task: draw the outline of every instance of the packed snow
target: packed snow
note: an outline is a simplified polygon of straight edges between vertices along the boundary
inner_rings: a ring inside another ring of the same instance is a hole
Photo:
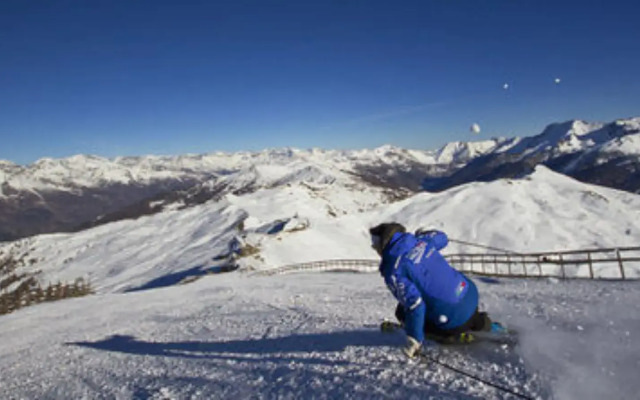
[[[395,303],[377,274],[318,273],[269,277],[249,277],[239,272],[222,275],[211,275],[187,285],[123,294],[107,294],[34,306],[0,318],[0,398],[103,398],[132,399],[286,398],[444,398],[513,399],[511,395],[437,365],[408,361],[399,350],[404,340],[403,333],[381,334],[377,324],[392,316]],[[481,304],[495,317],[520,332],[519,345],[512,349],[489,344],[450,348],[427,345],[426,353],[446,364],[533,398],[590,399],[633,399],[640,388],[636,378],[640,367],[640,348],[636,343],[640,325],[640,286],[635,282],[489,280],[477,280],[481,294]]]

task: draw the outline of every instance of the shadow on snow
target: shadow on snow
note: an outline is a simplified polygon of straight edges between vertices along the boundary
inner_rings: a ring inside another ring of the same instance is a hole
[[[191,278],[198,278],[210,274],[215,274],[234,271],[239,267],[235,265],[224,264],[219,266],[213,266],[205,267],[203,264],[189,269],[168,274],[157,278],[138,287],[127,290],[126,292],[131,292],[140,291],[170,286],[178,284]]]
[[[295,382],[305,382],[316,376],[324,380],[329,379],[318,371],[307,368],[300,370],[290,366],[293,361],[307,365],[330,366],[355,366],[360,365],[364,368],[380,368],[376,364],[364,365],[354,360],[338,358],[318,353],[341,353],[348,347],[358,346],[367,347],[397,347],[404,342],[404,335],[383,335],[377,330],[355,330],[309,334],[297,334],[273,338],[261,338],[223,341],[210,341],[158,342],[140,340],[128,335],[116,335],[94,342],[72,342],[65,345],[79,346],[98,350],[136,355],[185,358],[190,359],[244,362],[256,364],[252,369],[242,372],[250,375],[255,374],[268,377],[267,382],[275,382],[281,374],[296,374]],[[400,387],[397,378],[390,378],[389,382],[376,382],[376,387],[393,393],[392,397],[428,397],[436,394],[445,398],[478,398],[467,392],[466,386],[470,383],[467,378],[449,372],[451,380],[460,380],[465,383],[459,390],[449,387],[443,390],[441,383],[432,383],[424,382],[426,386],[408,387]],[[457,363],[461,361],[470,368],[484,369],[495,362],[500,362],[501,357],[496,355],[491,346],[479,353],[436,347],[432,351],[445,350],[437,358],[445,357]],[[372,382],[359,376],[341,373],[344,387],[331,385],[320,390],[329,390],[330,397],[341,397],[357,386],[368,387]],[[282,390],[289,390],[298,397],[305,398],[311,393],[301,385],[287,389],[276,385],[265,384],[266,386],[253,388],[262,392],[274,391],[274,395],[281,395]],[[524,382],[528,380],[526,371],[517,369],[510,374],[519,375],[518,380]],[[370,392],[365,396],[354,396],[366,398],[388,397],[388,396]],[[267,367],[267,362],[277,363],[278,368]],[[392,361],[387,367],[393,368],[406,363],[400,363],[395,367]],[[350,385],[355,387],[346,389]]]
[[[139,340],[132,336],[124,335],[114,335],[102,340],[94,342],[75,342],[67,344],[107,351],[141,355],[193,358],[233,358],[228,356],[286,353],[339,352],[350,346],[392,346],[398,344],[398,337],[383,335],[376,331],[358,330],[311,334],[299,334],[275,338],[263,338],[210,342],[195,341],[175,342],[151,342]],[[242,357],[243,360],[251,361],[252,358]],[[264,358],[254,360],[264,362]],[[310,360],[305,358],[306,363]],[[278,360],[283,361],[280,356]]]

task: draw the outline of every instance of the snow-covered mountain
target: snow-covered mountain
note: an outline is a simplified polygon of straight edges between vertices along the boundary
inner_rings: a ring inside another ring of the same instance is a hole
[[[6,197],[11,195],[12,191],[35,191],[46,192],[98,188],[108,185],[148,185],[154,182],[165,180],[200,180],[228,175],[230,173],[252,168],[271,165],[287,168],[302,163],[321,166],[328,166],[351,172],[358,167],[373,165],[385,165],[397,168],[405,168],[411,163],[427,165],[457,163],[464,162],[495,147],[497,142],[493,140],[476,143],[458,143],[447,145],[442,149],[437,151],[408,150],[387,145],[371,150],[343,151],[315,149],[303,150],[290,148],[280,149],[271,149],[253,153],[249,152],[227,153],[219,152],[201,155],[122,157],[111,159],[94,156],[79,155],[63,159],[44,158],[28,166],[20,166],[7,161],[0,161],[0,188],[0,196]],[[280,178],[284,174],[276,169],[263,173],[266,181]]]
[[[536,165],[543,164],[554,170],[576,178],[582,181],[625,190],[636,193],[640,192],[640,118],[624,119],[605,124],[601,123],[591,123],[575,120],[550,125],[540,134],[532,137],[511,139],[473,159],[463,167],[448,175],[426,178],[423,186],[428,190],[438,191],[464,183],[474,181],[491,181],[499,178],[520,176],[530,173]]]
[[[386,146],[371,150],[341,151],[285,149],[267,150],[261,152],[217,153],[202,155],[127,157],[112,159],[81,155],[63,159],[43,159],[29,166],[20,166],[7,162],[0,163],[0,241],[14,239],[39,233],[75,230],[100,223],[157,212],[167,207],[183,207],[201,203],[228,193],[245,193],[261,188],[273,187],[303,182],[313,185],[329,185],[349,187],[355,190],[378,191],[393,200],[419,190],[426,170],[435,175],[449,173],[492,146],[491,142],[458,144],[456,153],[409,150]]]
[[[29,167],[0,162],[0,222],[6,238],[74,226],[99,219],[102,224],[78,232],[42,234],[0,244],[0,306],[31,301],[16,295],[33,287],[83,278],[97,294],[21,308],[0,317],[0,398],[367,398],[508,398],[504,391],[435,365],[409,365],[399,350],[403,335],[381,336],[377,324],[392,315],[395,303],[377,274],[352,275],[338,274],[263,277],[252,273],[285,265],[329,259],[377,259],[369,245],[368,228],[380,222],[399,221],[412,230],[421,227],[442,229],[453,239],[444,254],[475,250],[462,243],[477,243],[518,252],[528,252],[600,247],[636,246],[640,240],[640,194],[581,182],[548,167],[562,166],[567,173],[614,166],[618,172],[638,165],[637,119],[598,126],[573,122],[550,127],[539,137],[450,144],[435,152],[405,150],[389,146],[353,152],[287,149],[248,153],[106,159],[81,155],[62,160],[42,160]],[[637,282],[561,282],[553,280],[477,279],[483,310],[520,332],[517,348],[475,346],[460,351],[427,346],[428,353],[451,367],[481,375],[482,379],[535,398],[632,398],[640,389],[635,378],[640,355],[636,343],[640,294]],[[469,173],[475,166],[519,179],[501,178],[485,182],[468,182],[437,193],[418,191],[423,177]],[[627,278],[640,278],[640,265],[627,268]],[[237,267],[231,274],[210,274]]]
[[[223,398],[234,397],[297,398],[325,397],[382,398],[460,397],[507,398],[505,392],[434,365],[408,364],[398,348],[403,342],[403,335],[381,336],[377,324],[391,315],[396,304],[377,274],[353,275],[341,274],[259,277],[247,272],[299,262],[337,258],[376,258],[366,232],[371,225],[384,221],[400,221],[410,229],[432,227],[446,231],[451,238],[519,251],[636,245],[640,238],[640,195],[586,184],[540,166],[528,177],[462,185],[440,193],[421,193],[387,204],[375,201],[373,194],[334,184],[311,170],[314,182],[294,181],[241,193],[227,193],[215,201],[103,225],[80,232],[40,235],[0,245],[0,271],[14,258],[13,273],[46,283],[86,278],[92,285],[97,295],[28,307],[0,317],[0,398]],[[478,280],[482,305],[494,317],[521,331],[518,348],[478,347],[461,350],[427,347],[429,354],[450,365],[535,398],[630,398],[637,393],[637,333],[640,291],[636,282],[561,282],[542,280]],[[232,261],[241,267],[232,274],[204,276]],[[464,246],[452,242],[445,252],[459,252]],[[19,279],[3,289],[6,294],[20,284]],[[251,182],[275,175],[264,173]]]
[[[157,282],[177,283],[169,277],[181,278],[227,264],[240,246],[252,251],[234,262],[244,269],[257,270],[291,264],[330,259],[375,259],[376,255],[369,246],[368,227],[383,221],[399,221],[412,230],[423,226],[445,230],[452,238],[520,252],[529,252],[601,247],[635,246],[640,238],[640,196],[617,190],[586,184],[539,166],[534,173],[523,179],[467,184],[438,194],[422,193],[386,205],[371,192],[353,190],[339,186],[313,186],[303,183],[265,188],[238,195],[229,193],[219,200],[184,209],[175,209],[133,220],[125,220],[70,234],[52,234],[23,239],[0,247],[0,256],[27,261],[16,272],[36,277],[43,283],[60,281],[69,282],[79,278],[87,278],[98,292],[116,292],[162,285]],[[474,250],[452,243],[447,249],[452,252]]]

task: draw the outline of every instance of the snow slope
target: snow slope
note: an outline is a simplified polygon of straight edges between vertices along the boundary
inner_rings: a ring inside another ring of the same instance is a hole
[[[377,274],[316,274],[253,278],[234,273],[208,277],[188,285],[124,294],[107,294],[34,306],[0,318],[0,398],[96,399],[331,398],[381,399],[385,398],[510,399],[514,397],[436,365],[423,365],[407,361],[397,348],[403,343],[403,334],[383,335],[377,329],[380,321],[391,316],[395,305]],[[506,279],[491,283],[478,282],[483,305],[495,317],[521,331],[520,345],[512,351],[491,345],[452,349],[428,345],[426,352],[447,364],[535,398],[582,399],[633,399],[640,388],[636,377],[640,367],[639,329],[640,287],[637,282],[527,281]]]
[[[293,210],[311,220],[310,229],[280,236],[253,235],[248,238],[261,247],[260,260],[250,259],[241,262],[256,269],[327,259],[373,259],[377,257],[369,247],[368,228],[381,222],[398,221],[412,231],[423,226],[446,231],[451,238],[519,252],[540,252],[545,251],[626,246],[637,246],[640,239],[640,196],[612,189],[582,183],[538,165],[534,174],[522,180],[503,180],[487,183],[470,183],[438,194],[421,193],[399,202],[362,213],[348,214],[341,218],[326,218],[320,205],[311,210],[302,208],[306,201],[298,204],[295,195],[286,208],[272,214],[273,207],[261,208],[274,196],[270,193],[257,192],[231,201],[250,215],[257,215],[265,221],[269,215],[286,216],[286,210]],[[445,251],[452,253],[482,251],[477,248],[451,243]]]
[[[17,257],[36,260],[28,267],[31,271],[42,270],[40,282],[72,281],[79,277],[87,278],[99,292],[125,291],[146,285],[155,280],[192,269],[203,270],[225,262],[215,259],[228,254],[235,238],[258,249],[258,253],[238,260],[243,269],[267,269],[290,264],[332,259],[375,259],[377,254],[369,247],[368,228],[381,222],[398,221],[411,230],[427,227],[444,230],[451,238],[519,252],[532,252],[626,246],[637,246],[640,238],[640,196],[617,190],[585,184],[540,166],[526,179],[467,184],[438,194],[423,193],[386,206],[377,192],[355,191],[343,187],[301,184],[260,190],[241,196],[227,195],[223,201],[109,224],[73,234],[43,235],[0,246],[0,254],[14,252]],[[293,219],[304,225],[298,230],[268,233],[266,227]],[[479,252],[477,248],[451,243],[446,252]]]
[[[196,207],[181,211],[170,211],[150,217],[116,222],[74,234],[61,234],[43,235],[15,242],[14,246],[25,250],[30,258],[38,260],[28,268],[42,271],[40,281],[45,284],[49,282],[70,282],[80,277],[88,279],[97,292],[123,291],[140,287],[158,278],[189,269],[211,266],[215,257],[229,252],[229,243],[236,232],[236,227],[246,216],[244,212],[225,203],[220,204],[210,203],[204,206]],[[9,252],[13,246],[9,245],[4,248]]]
[[[636,246],[640,237],[640,196],[617,190],[583,183],[539,165],[532,174],[523,179],[504,179],[486,183],[471,183],[436,194],[417,194],[411,200],[391,205],[383,215],[383,219],[401,221],[411,226],[432,226],[446,231],[453,237],[464,240],[519,252],[626,246]],[[472,251],[469,247],[459,251]]]

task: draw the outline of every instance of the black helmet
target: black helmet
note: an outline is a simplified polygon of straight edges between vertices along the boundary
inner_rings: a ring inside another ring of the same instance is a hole
[[[370,229],[369,232],[371,236],[372,243],[372,247],[381,255],[384,249],[390,242],[394,234],[399,232],[403,233],[407,231],[404,226],[400,224],[396,223],[382,223]]]

